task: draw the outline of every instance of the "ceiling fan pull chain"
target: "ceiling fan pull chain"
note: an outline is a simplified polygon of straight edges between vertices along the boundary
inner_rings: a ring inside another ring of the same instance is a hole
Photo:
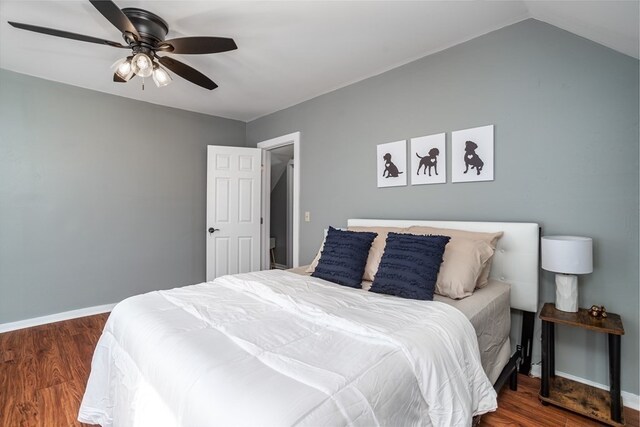
[[[142,81],[142,89],[144,92],[144,81],[145,81],[143,76]]]

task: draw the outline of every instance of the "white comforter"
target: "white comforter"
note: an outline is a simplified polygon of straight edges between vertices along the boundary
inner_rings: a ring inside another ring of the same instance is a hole
[[[132,297],[116,305],[109,319],[94,354],[91,373],[79,414],[80,421],[108,426],[204,426],[377,425],[400,426],[406,425],[469,426],[472,416],[496,409],[496,395],[480,364],[476,335],[472,326],[461,312],[443,303],[401,299],[343,287],[322,280],[281,271],[266,271],[218,278],[212,282]]]

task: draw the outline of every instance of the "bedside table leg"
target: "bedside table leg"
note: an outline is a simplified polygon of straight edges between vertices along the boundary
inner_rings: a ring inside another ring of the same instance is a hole
[[[622,418],[621,391],[620,377],[621,353],[621,336],[614,334],[608,334],[609,354],[610,389],[611,403],[611,417],[613,421],[621,422]]]
[[[549,355],[549,362],[548,360],[549,368],[549,377],[555,377],[555,323],[549,322],[548,328],[549,328],[548,332],[549,338],[548,337]]]
[[[542,320],[542,350],[541,348],[542,355],[542,368],[541,389],[540,393],[542,397],[549,397],[549,359],[550,355],[549,340],[551,322],[546,321]]]

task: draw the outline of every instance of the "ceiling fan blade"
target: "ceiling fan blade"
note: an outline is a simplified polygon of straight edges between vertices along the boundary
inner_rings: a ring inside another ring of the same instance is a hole
[[[202,73],[187,65],[170,57],[157,57],[160,63],[173,72],[185,79],[195,84],[207,89],[212,90],[218,87],[214,82]]]
[[[127,81],[123,79],[116,73],[114,73],[113,77],[113,81],[115,82],[122,83],[126,83]]]
[[[130,48],[128,47],[116,42],[111,41],[65,31],[25,24],[10,21],[7,23],[16,28],[54,36],[80,41],[106,45],[121,48]]]
[[[237,46],[233,39],[229,38],[215,37],[185,37],[167,40],[159,44],[158,50],[179,54],[207,54],[223,52],[237,49]]]
[[[123,33],[130,33],[134,36],[136,40],[140,39],[139,33],[133,24],[117,5],[110,0],[89,0],[92,5],[108,20]]]

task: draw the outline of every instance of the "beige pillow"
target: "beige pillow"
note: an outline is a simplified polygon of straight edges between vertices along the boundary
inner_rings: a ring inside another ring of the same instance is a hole
[[[383,255],[386,244],[386,239],[389,232],[400,233],[404,233],[408,229],[397,227],[376,227],[354,226],[350,226],[347,230],[358,232],[373,232],[377,233],[377,236],[372,243],[367,260],[363,276],[363,281],[373,281]]]
[[[408,228],[408,232],[414,234],[428,234],[449,236],[453,238],[463,238],[475,240],[481,240],[489,244],[493,252],[494,251],[498,241],[503,234],[503,232],[488,233],[486,232],[477,232],[462,230],[451,229],[422,226],[413,226]],[[476,288],[481,288],[487,285],[491,267],[492,255],[487,261],[476,282]]]
[[[322,243],[316,255],[305,271],[307,273],[313,273],[319,262],[323,248],[324,248],[324,244],[326,237],[325,235],[325,238]]]
[[[437,278],[435,293],[454,299],[460,299],[472,295],[476,287],[476,283],[487,262],[491,259],[494,251],[487,242],[480,240],[474,240],[458,237],[452,237],[446,246],[439,272]]]

